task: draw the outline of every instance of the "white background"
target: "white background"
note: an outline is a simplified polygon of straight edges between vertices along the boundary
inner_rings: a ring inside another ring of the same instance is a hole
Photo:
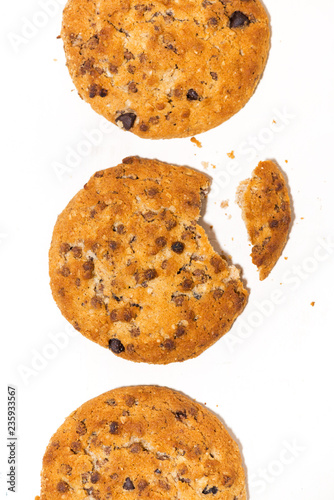
[[[220,127],[197,137],[203,147],[199,148],[188,139],[163,141],[144,140],[111,126],[99,136],[95,131],[107,123],[79,98],[66,70],[61,40],[55,38],[60,32],[62,1],[50,0],[55,12],[42,15],[42,0],[18,0],[4,3],[1,19],[3,50],[1,61],[1,121],[2,157],[0,174],[1,350],[1,498],[5,498],[6,450],[6,384],[15,384],[18,392],[18,493],[7,495],[17,499],[32,499],[39,493],[42,458],[49,439],[70,412],[87,400],[115,387],[134,384],[159,384],[178,389],[208,406],[220,416],[241,447],[247,471],[250,499],[333,500],[334,496],[333,307],[334,234],[333,155],[334,82],[333,59],[333,0],[296,0],[265,0],[272,22],[272,46],[265,74],[254,96],[242,111]],[[48,275],[48,250],[56,216],[95,171],[118,164],[122,158],[134,154],[187,165],[207,172],[214,180],[204,219],[206,227],[215,226],[209,233],[215,247],[233,256],[233,262],[243,267],[243,276],[251,292],[248,306],[229,334],[195,360],[167,366],[138,365],[118,358],[78,334],[73,337],[51,296]],[[261,284],[251,260],[246,231],[234,201],[237,184],[248,177],[259,161],[275,158],[286,173],[293,198],[294,220],[289,240],[283,255],[268,279]],[[69,152],[80,150],[80,154],[61,176],[59,170]],[[57,334],[64,344],[58,349],[49,334]],[[93,133],[97,145],[91,145],[85,136]],[[220,202],[229,199],[229,207],[221,209]],[[235,159],[231,161],[226,154],[235,150]],[[274,120],[278,123],[274,133],[270,130]],[[31,23],[41,27],[33,29]]]

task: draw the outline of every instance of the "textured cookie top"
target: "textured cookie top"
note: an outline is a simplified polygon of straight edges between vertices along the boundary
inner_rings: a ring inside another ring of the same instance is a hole
[[[236,268],[230,266],[213,250],[203,229],[196,222],[200,214],[201,196],[208,189],[209,181],[205,175],[185,167],[179,167],[156,161],[130,157],[119,166],[96,173],[70,203],[59,217],[55,227],[50,252],[50,273],[53,296],[65,317],[84,335],[120,356],[131,360],[163,364],[187,359],[198,355],[227,332],[244,307],[247,296]]]
[[[69,0],[64,12],[62,33],[69,71],[81,97],[92,105],[93,109],[124,130],[129,130],[142,137],[151,139],[182,137],[197,134],[217,126],[241,109],[251,97],[264,68],[268,53],[270,32],[267,14],[259,0],[186,0],[182,1],[120,0]]]
[[[252,178],[242,182],[239,187],[237,197],[238,203],[242,209],[243,216],[252,245],[252,261],[258,267],[260,274],[260,280],[264,280],[270,273],[276,263],[282,252],[287,240],[291,219],[291,211],[289,194],[284,177],[276,163],[272,161],[260,162],[254,171]]]
[[[43,462],[41,500],[70,500],[75,499],[114,500],[159,499],[172,500],[179,498],[186,500],[206,499],[225,500],[246,500],[244,472],[238,447],[218,419],[204,407],[178,392],[169,389],[151,386],[140,386],[119,389],[108,392],[86,403],[68,417],[52,438],[45,454]]]

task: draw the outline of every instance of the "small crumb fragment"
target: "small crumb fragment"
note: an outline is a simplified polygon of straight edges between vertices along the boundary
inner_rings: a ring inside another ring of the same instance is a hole
[[[216,169],[216,165],[213,165],[212,163],[212,168],[215,169]]]
[[[227,200],[223,200],[220,205],[221,208],[227,208],[229,205],[229,201]]]
[[[209,165],[209,162],[202,161],[201,163],[205,170],[206,169],[207,169]]]
[[[304,220],[304,217],[301,217],[301,220]]]
[[[285,160],[285,163],[288,163],[288,160]]]
[[[315,306],[315,302],[313,300],[313,303],[312,301],[310,305],[313,307]]]
[[[273,123],[276,124],[277,123],[276,120],[273,120]]]
[[[193,137],[189,140],[193,143],[199,148],[202,148],[202,145],[200,141],[199,141],[194,137]]]
[[[233,150],[229,153],[227,153],[227,156],[232,159],[236,159],[235,158],[234,150]]]
[[[288,260],[288,257],[284,257],[285,260]]]

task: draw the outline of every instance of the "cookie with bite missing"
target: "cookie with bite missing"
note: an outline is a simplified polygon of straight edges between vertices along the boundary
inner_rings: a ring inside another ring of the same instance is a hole
[[[111,499],[115,500],[158,499],[173,500],[178,497],[187,500],[246,500],[245,475],[238,447],[218,418],[205,407],[176,391],[166,388],[154,386],[137,386],[112,390],[84,404],[70,415],[53,436],[47,448],[43,461],[42,480],[40,500]]]
[[[126,131],[130,131],[143,138],[155,139],[185,137],[201,133],[219,125],[239,111],[251,97],[264,70],[269,50],[270,31],[268,16],[260,0],[184,0],[180,2],[168,2],[160,0],[103,0],[99,1],[69,0],[64,10],[61,36],[63,41],[69,72],[81,98],[90,104],[94,110]]]
[[[284,177],[280,169],[276,163],[272,161],[265,161],[259,163],[253,173],[252,177],[242,182],[239,186],[237,193],[237,201],[242,210],[242,215],[246,225],[250,240],[253,246],[251,255],[253,263],[258,267],[260,280],[267,278],[280,256],[285,246],[288,237],[291,221],[291,209],[289,191]]]
[[[203,228],[197,222],[200,215],[201,199],[209,189],[209,180],[206,175],[186,167],[180,167],[153,160],[129,157],[116,167],[97,172],[72,200],[58,218],[54,230],[49,256],[52,294],[62,313],[73,326],[85,336],[123,358],[138,362],[165,364],[195,357],[213,344],[230,329],[234,321],[244,308],[247,298],[247,293],[236,269],[214,251]]]

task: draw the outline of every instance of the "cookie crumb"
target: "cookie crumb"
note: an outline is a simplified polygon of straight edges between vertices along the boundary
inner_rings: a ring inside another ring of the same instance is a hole
[[[227,153],[227,156],[232,159],[236,159],[235,158],[234,150],[233,150],[229,153]]]
[[[285,163],[288,163],[288,160],[285,160]]]
[[[315,302],[313,300],[313,303],[312,301],[310,305],[313,307],[315,306]]]
[[[288,257],[284,257],[285,260],[288,260]]]
[[[194,137],[193,137],[189,140],[199,148],[202,148],[202,145],[200,141],[199,141]]]
[[[223,200],[220,205],[221,208],[227,208],[229,205],[229,201],[227,200]]]
[[[208,168],[209,164],[209,162],[202,161],[201,163],[205,170]]]

